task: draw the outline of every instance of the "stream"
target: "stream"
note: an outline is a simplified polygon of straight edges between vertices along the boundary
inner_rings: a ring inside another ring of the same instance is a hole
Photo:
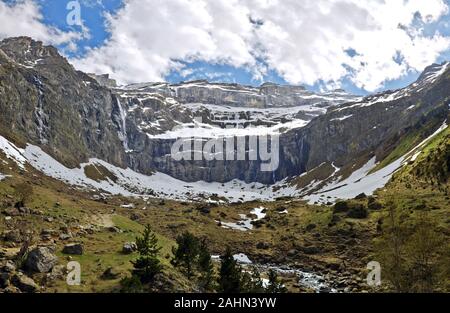
[[[253,263],[248,256],[242,253],[240,253],[233,256],[236,261],[242,266],[245,271],[251,271],[252,267],[255,267],[262,273],[272,270],[276,271],[280,276],[290,276],[294,275],[298,277],[298,284],[302,287],[312,290],[317,293],[337,293],[338,291],[334,288],[332,288],[330,282],[327,282],[324,277],[318,274],[304,271],[285,265],[261,264]],[[220,256],[216,255],[212,255],[211,257],[213,261],[220,262]],[[263,280],[266,285],[267,280]]]

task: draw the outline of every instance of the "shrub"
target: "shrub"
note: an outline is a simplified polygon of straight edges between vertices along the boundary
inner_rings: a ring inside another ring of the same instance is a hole
[[[19,183],[15,188],[14,197],[16,198],[16,202],[15,207],[18,208],[24,207],[29,201],[32,197],[33,193],[33,189],[31,185],[28,183]]]
[[[339,201],[341,202],[337,202],[334,206],[333,212],[336,213],[343,213],[348,211],[349,210],[349,206],[347,202],[345,201]]]
[[[368,210],[362,205],[357,205],[355,206],[350,208],[350,209],[347,214],[347,217],[352,218],[359,219],[363,219],[368,217]]]

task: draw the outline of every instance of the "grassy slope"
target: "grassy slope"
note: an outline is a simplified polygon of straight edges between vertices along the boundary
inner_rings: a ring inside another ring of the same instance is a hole
[[[44,176],[29,168],[21,175],[12,161],[5,163],[0,160],[0,172],[4,174],[11,174],[12,176],[0,182],[0,211],[11,207],[14,202],[14,189],[18,184],[25,182],[33,186],[33,194],[26,206],[32,209],[41,211],[42,215],[27,215],[19,217],[13,217],[12,221],[6,221],[0,213],[0,232],[13,229],[32,230],[35,244],[40,242],[39,236],[42,230],[57,230],[61,227],[67,227],[74,233],[80,230],[80,226],[93,228],[97,230],[92,234],[84,234],[77,236],[72,240],[64,242],[55,237],[59,259],[59,264],[64,265],[70,260],[61,253],[64,244],[68,242],[80,242],[84,244],[85,252],[83,256],[75,256],[71,259],[81,262],[82,270],[82,285],[77,287],[70,287],[63,281],[59,281],[48,291],[74,292],[106,292],[116,290],[119,280],[104,280],[100,279],[101,274],[110,266],[123,273],[122,277],[129,274],[132,265],[130,261],[136,258],[137,254],[125,255],[120,252],[125,242],[135,241],[135,237],[140,234],[144,226],[131,220],[119,209],[121,199],[113,199],[110,204],[90,200],[87,195],[70,188],[62,183]],[[161,262],[179,287],[189,289],[191,285],[170,263],[168,257],[175,242],[165,236],[158,234],[159,243],[162,248],[160,255]],[[98,223],[98,216],[106,216],[111,217],[111,222],[123,231],[120,233],[113,233]],[[0,242],[0,248],[5,248],[6,244]],[[115,210],[118,210],[117,214],[109,214]]]
[[[390,183],[383,189],[378,192],[379,200],[385,204],[393,202],[399,215],[404,223],[414,224],[420,215],[424,212],[436,223],[436,231],[442,235],[448,244],[450,240],[450,182],[447,168],[446,180],[442,180],[442,174],[439,181],[436,173],[441,171],[442,167],[435,164],[436,160],[441,160],[450,149],[450,127],[449,127],[434,138],[422,149],[422,153],[418,156],[415,162],[411,162],[398,172],[394,176]],[[384,209],[379,217],[386,217],[388,213]],[[450,282],[448,277],[447,279],[448,283],[446,288],[450,288]],[[443,260],[444,255],[439,258]],[[448,245],[446,249],[450,249]]]

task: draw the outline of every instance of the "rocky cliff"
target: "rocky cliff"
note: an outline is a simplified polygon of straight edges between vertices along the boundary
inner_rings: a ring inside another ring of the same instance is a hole
[[[128,167],[145,174],[158,171],[185,181],[225,182],[234,179],[268,184],[309,171],[326,162],[340,168],[351,167],[361,158],[366,159],[374,155],[381,161],[395,146],[396,142],[415,128],[425,125],[430,133],[447,118],[450,92],[448,87],[450,82],[448,64],[433,65],[424,72],[416,83],[401,90],[390,91],[361,99],[339,90],[323,94],[315,94],[297,86],[284,86],[265,84],[258,88],[231,84],[211,84],[204,81],[188,82],[175,85],[164,83],[149,83],[118,87],[106,76],[87,75],[74,69],[55,49],[25,37],[6,39],[0,43],[0,133],[19,142],[38,145],[64,164],[74,167],[90,158],[98,158],[121,167]],[[206,138],[233,137],[246,138],[247,157],[250,138],[262,135],[279,135],[280,156],[279,165],[274,172],[261,172],[262,160],[230,161],[221,160],[177,161],[171,157],[172,144],[180,137],[189,138],[200,134]]]

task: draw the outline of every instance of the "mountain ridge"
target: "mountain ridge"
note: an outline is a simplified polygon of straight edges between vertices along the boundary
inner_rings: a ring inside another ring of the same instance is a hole
[[[131,85],[127,87],[107,88],[90,75],[77,71],[52,48],[46,48],[29,38],[21,37],[0,41],[0,94],[6,95],[0,102],[3,112],[0,116],[2,125],[9,125],[3,135],[13,134],[24,142],[37,145],[62,163],[72,168],[93,158],[101,159],[121,168],[129,168],[147,176],[159,171],[185,182],[202,181],[224,183],[237,179],[247,183],[275,184],[305,174],[323,164],[340,168],[335,174],[344,178],[374,157],[380,163],[393,149],[398,140],[420,125],[427,125],[424,135],[433,133],[447,117],[449,96],[447,89],[449,81],[447,63],[428,67],[417,82],[398,90],[385,92],[346,103],[294,102],[303,97],[312,95],[302,87],[278,86],[265,93],[286,93],[286,88],[296,95],[290,99],[297,105],[271,106],[253,101],[253,89],[247,90],[243,86],[243,94],[217,88],[211,88],[203,82],[172,85],[165,83]],[[262,161],[174,161],[170,156],[170,150],[175,138],[165,136],[176,126],[183,125],[188,135],[195,118],[203,118],[200,128],[209,131],[223,131],[230,125],[244,123],[247,137],[256,136],[260,131],[280,134],[280,167],[274,172],[264,173],[259,170]],[[24,60],[29,50],[34,57]],[[282,104],[286,96],[280,96]],[[260,88],[274,87],[270,84]],[[225,84],[212,84],[217,87]]]

